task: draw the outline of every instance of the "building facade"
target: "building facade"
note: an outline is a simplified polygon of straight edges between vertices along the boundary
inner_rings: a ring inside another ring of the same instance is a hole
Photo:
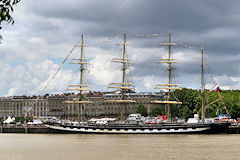
[[[0,117],[9,117],[7,116],[16,117],[24,117],[27,113],[36,116],[47,116],[48,114],[48,106],[47,99],[43,98],[32,97],[20,96],[15,96],[13,97],[1,97],[0,100]]]
[[[121,94],[117,92],[115,93],[91,92],[84,95],[92,103],[80,104],[75,104],[63,103],[66,101],[77,99],[78,95],[71,93],[51,95],[46,95],[42,97],[30,97],[22,96],[8,97],[4,97],[0,98],[0,117],[9,117],[7,116],[16,117],[24,117],[27,113],[30,115],[39,117],[40,116],[51,116],[60,117],[64,119],[77,120],[80,112],[83,121],[92,118],[113,117],[120,118],[121,112],[121,107],[123,107],[123,114],[125,119],[129,114],[136,112],[136,107],[140,104],[144,104],[148,112],[152,109],[151,108],[159,104],[152,104],[151,101],[154,100],[162,100],[166,99],[166,92],[161,92],[157,94],[142,92],[144,93],[127,93],[126,96],[127,98],[135,101],[135,103],[129,103],[125,104],[104,102],[107,100],[113,100],[121,98]]]
[[[132,113],[136,113],[136,109],[139,104],[143,104],[146,108],[149,113],[154,106],[158,105],[164,107],[164,105],[162,104],[155,104],[151,103],[151,101],[156,100],[162,100],[166,99],[166,93],[164,92],[160,92],[159,94],[155,94],[147,92],[143,92],[141,93],[127,93],[126,96],[129,100],[132,100],[136,102],[134,103],[128,103],[124,104],[118,103],[112,103],[104,102],[106,100],[116,100],[121,98],[121,94],[119,93],[104,94],[103,96],[103,111],[102,116],[109,116],[113,117],[120,118],[121,108],[122,106],[123,108],[123,115],[124,119],[128,117],[128,115]]]

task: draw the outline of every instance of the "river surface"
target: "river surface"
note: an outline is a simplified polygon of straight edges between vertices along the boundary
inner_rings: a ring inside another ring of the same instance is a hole
[[[83,134],[73,135],[75,134],[0,134],[0,160],[177,160],[181,159],[188,160],[240,160],[240,134],[196,135],[105,135]]]

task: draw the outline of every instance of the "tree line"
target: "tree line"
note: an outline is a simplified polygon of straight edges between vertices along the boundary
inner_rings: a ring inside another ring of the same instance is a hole
[[[201,94],[201,90],[199,90],[183,88],[182,90],[176,90],[171,94],[174,95],[181,103],[182,101],[182,105],[177,105],[175,104],[171,105],[171,117],[174,118],[178,117],[186,119],[191,117],[195,114],[197,114],[201,117],[202,99]],[[216,117],[219,114],[225,114],[229,113],[230,117],[235,119],[239,117],[240,117],[240,90],[219,90],[220,93],[223,98],[215,103],[205,108],[205,117],[208,118]],[[144,116],[151,116],[164,115],[168,114],[165,111],[164,107],[156,106],[153,107],[149,113],[147,111],[144,105],[140,104],[136,109],[136,113],[140,113]],[[206,105],[220,98],[218,92],[210,91],[206,91],[205,96],[205,105]],[[173,98],[172,100],[177,100]]]

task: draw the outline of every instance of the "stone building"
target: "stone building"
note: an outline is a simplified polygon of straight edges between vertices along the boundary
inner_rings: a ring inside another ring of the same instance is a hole
[[[54,116],[58,117],[61,116],[65,116],[66,114],[66,104],[63,102],[66,101],[68,99],[68,95],[66,94],[58,94],[54,95],[48,96],[47,100],[48,102],[48,115],[50,116]]]
[[[88,104],[82,104],[81,113],[81,117],[85,120],[98,117],[98,118],[107,117],[113,117],[120,118],[121,112],[121,105],[123,104],[117,103],[113,103],[105,102],[105,100],[109,100],[120,99],[121,95],[120,92],[92,92],[85,94],[85,96],[91,102],[93,103]],[[164,106],[161,104],[152,104],[151,101],[154,100],[162,100],[166,99],[166,93],[162,92],[158,94],[149,93],[145,92],[139,93],[131,92],[133,93],[128,93],[127,92],[126,97],[135,101],[137,101],[134,103],[124,104],[123,114],[125,119],[130,113],[135,113],[136,109],[136,107],[140,104],[144,104],[147,109],[148,113],[150,111],[153,106],[159,105]],[[65,104],[65,118],[68,118],[76,120],[78,115],[79,104]],[[73,95],[76,97],[65,97],[65,101],[66,100],[77,98],[77,95]]]
[[[18,96],[15,96],[11,97],[1,97],[0,100],[0,117],[6,117],[10,116],[15,117],[24,117],[26,113],[28,113],[35,116],[47,116],[48,114],[48,110],[47,99],[45,98],[39,98],[36,100],[37,97]]]
[[[51,116],[60,117],[66,119],[77,120],[79,111],[79,107],[81,106],[81,111],[80,109],[82,119],[85,120],[92,118],[99,117],[97,118],[106,117],[115,117],[120,118],[121,112],[121,105],[123,104],[105,102],[105,100],[109,100],[120,99],[121,95],[120,92],[90,92],[83,95],[92,103],[81,104],[83,105],[64,103],[64,101],[74,100],[78,98],[78,95],[71,93],[48,95],[42,96],[41,98],[24,96],[4,97],[0,98],[0,117],[6,117],[10,116],[17,117],[23,117],[27,112],[31,115],[36,116]],[[162,100],[166,99],[166,92],[161,92],[158,94],[144,92],[140,93],[130,92],[126,94],[126,97],[137,102],[134,103],[124,104],[123,114],[125,119],[129,114],[136,112],[136,107],[140,104],[144,104],[149,112],[153,106],[158,105],[149,103],[153,100]]]
[[[166,99],[166,93],[164,92],[160,92],[159,94],[155,94],[147,92],[142,92],[140,93],[127,93],[126,96],[128,99],[133,100],[136,102],[134,103],[128,103],[124,104],[123,109],[123,115],[125,119],[129,114],[137,112],[136,111],[136,109],[139,104],[143,104],[146,108],[148,112],[156,105],[165,106],[161,104],[152,104],[151,101],[156,100],[161,100]],[[103,102],[103,111],[102,116],[108,116],[120,118],[121,109],[121,105],[123,104],[117,103],[113,103]],[[121,94],[119,93],[112,93],[110,94],[104,94],[103,97],[104,100],[108,100],[119,99],[121,98]]]

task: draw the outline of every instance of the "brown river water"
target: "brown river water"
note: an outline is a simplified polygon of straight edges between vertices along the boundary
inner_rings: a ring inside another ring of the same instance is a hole
[[[6,134],[0,134],[0,160],[178,160],[182,159],[187,160],[240,160],[240,134],[195,135],[105,135],[83,134]]]

